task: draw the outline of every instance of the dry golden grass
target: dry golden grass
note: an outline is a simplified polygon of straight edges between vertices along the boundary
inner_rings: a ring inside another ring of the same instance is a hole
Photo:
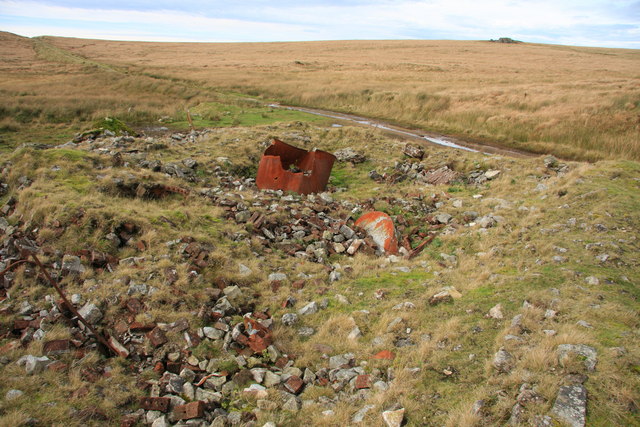
[[[350,41],[282,43],[142,43],[88,40],[46,37],[45,41],[60,49],[90,60],[123,68],[202,82],[209,86],[273,98],[286,103],[352,112],[386,119],[411,126],[485,140],[538,152],[550,152],[577,159],[616,158],[640,159],[640,81],[640,52],[636,50],[593,48],[529,44],[508,45],[477,41]]]

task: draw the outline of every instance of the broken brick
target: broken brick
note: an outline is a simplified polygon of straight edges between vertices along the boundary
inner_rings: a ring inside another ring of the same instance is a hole
[[[286,381],[284,385],[286,389],[290,392],[294,394],[298,394],[302,389],[304,387],[304,383],[302,379],[295,375],[293,375]]]
[[[373,355],[375,356],[372,356],[373,359],[386,360],[393,360],[395,357],[395,353],[392,352],[388,350],[383,350]]]
[[[272,344],[272,340],[270,334],[268,334],[263,337],[258,334],[253,334],[249,336],[248,345],[255,353],[260,353],[265,350],[266,350],[268,346]]]
[[[306,283],[305,280],[297,280],[292,283],[292,288],[298,290],[302,289],[304,288]]]
[[[135,298],[131,298],[126,301],[126,307],[129,312],[133,314],[137,314],[143,310],[143,305],[141,301],[139,299]]]
[[[169,408],[171,400],[169,397],[141,397],[140,400],[140,408],[147,410],[153,410],[163,412],[167,412]]]
[[[47,365],[47,369],[53,372],[61,372],[67,369],[68,365],[60,361],[55,361]]]
[[[174,417],[178,420],[186,420],[203,417],[204,414],[205,404],[203,401],[194,401],[196,402],[191,402],[184,405],[179,405],[174,408],[173,413]]]
[[[54,340],[43,343],[43,355],[57,355],[67,353],[70,351],[71,345],[71,341],[67,339],[62,339],[58,340]]]
[[[153,347],[158,347],[168,342],[168,340],[165,334],[162,330],[157,327],[150,331],[147,335],[147,337],[150,341]]]
[[[362,374],[364,375],[359,375],[356,377],[355,386],[356,389],[366,389],[371,388],[372,384],[371,380],[371,376],[366,374]]]
[[[140,322],[134,322],[129,325],[129,330],[132,332],[137,333],[141,333],[148,332],[152,330],[158,325],[154,324],[156,323],[144,324]]]

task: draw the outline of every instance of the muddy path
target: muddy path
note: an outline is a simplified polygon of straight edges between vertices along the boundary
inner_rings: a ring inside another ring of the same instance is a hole
[[[425,132],[421,130],[406,128],[394,125],[378,120],[355,115],[319,109],[292,106],[277,104],[269,104],[274,108],[280,108],[298,111],[334,119],[339,122],[335,124],[340,126],[342,122],[363,126],[376,128],[392,136],[420,141],[435,145],[491,155],[495,154],[513,157],[524,158],[536,157],[538,154],[481,143],[435,133],[431,132]]]

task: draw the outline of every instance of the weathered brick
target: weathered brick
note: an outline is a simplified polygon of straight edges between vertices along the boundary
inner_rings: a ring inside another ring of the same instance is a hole
[[[355,386],[356,389],[366,389],[371,388],[372,384],[370,375],[369,375],[363,374],[365,375],[359,375],[356,377]]]
[[[286,381],[284,385],[286,389],[292,393],[297,394],[303,390],[304,384],[303,380],[297,376],[293,375]]]
[[[184,405],[179,405],[174,408],[173,413],[177,420],[185,420],[197,418],[200,418],[204,416],[205,403],[202,401],[194,401],[196,402],[191,402]]]
[[[139,322],[134,322],[129,325],[129,329],[131,332],[138,333],[148,332],[152,330],[156,327],[155,323],[146,324]]]
[[[384,350],[377,353],[373,356],[373,359],[392,360],[395,358],[395,353],[392,352],[388,350]]]
[[[168,340],[165,334],[162,330],[157,327],[150,331],[147,335],[147,337],[150,341],[153,347],[158,347],[168,342]]]
[[[43,355],[57,355],[67,353],[69,352],[72,346],[71,341],[67,339],[61,339],[55,340],[45,342],[43,346]]]
[[[153,410],[163,412],[168,412],[171,400],[171,399],[167,397],[142,397],[140,400],[140,408],[147,410]]]

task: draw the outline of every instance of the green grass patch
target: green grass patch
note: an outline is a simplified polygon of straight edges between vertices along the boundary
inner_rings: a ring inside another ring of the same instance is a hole
[[[292,122],[296,121],[314,123],[325,122],[326,118],[302,112],[265,106],[257,102],[233,101],[241,105],[232,103],[210,102],[202,103],[190,110],[191,115],[194,126],[198,128],[207,127],[246,127],[284,122]],[[179,129],[189,129],[186,113],[179,115],[176,121],[172,122],[169,126]]]

